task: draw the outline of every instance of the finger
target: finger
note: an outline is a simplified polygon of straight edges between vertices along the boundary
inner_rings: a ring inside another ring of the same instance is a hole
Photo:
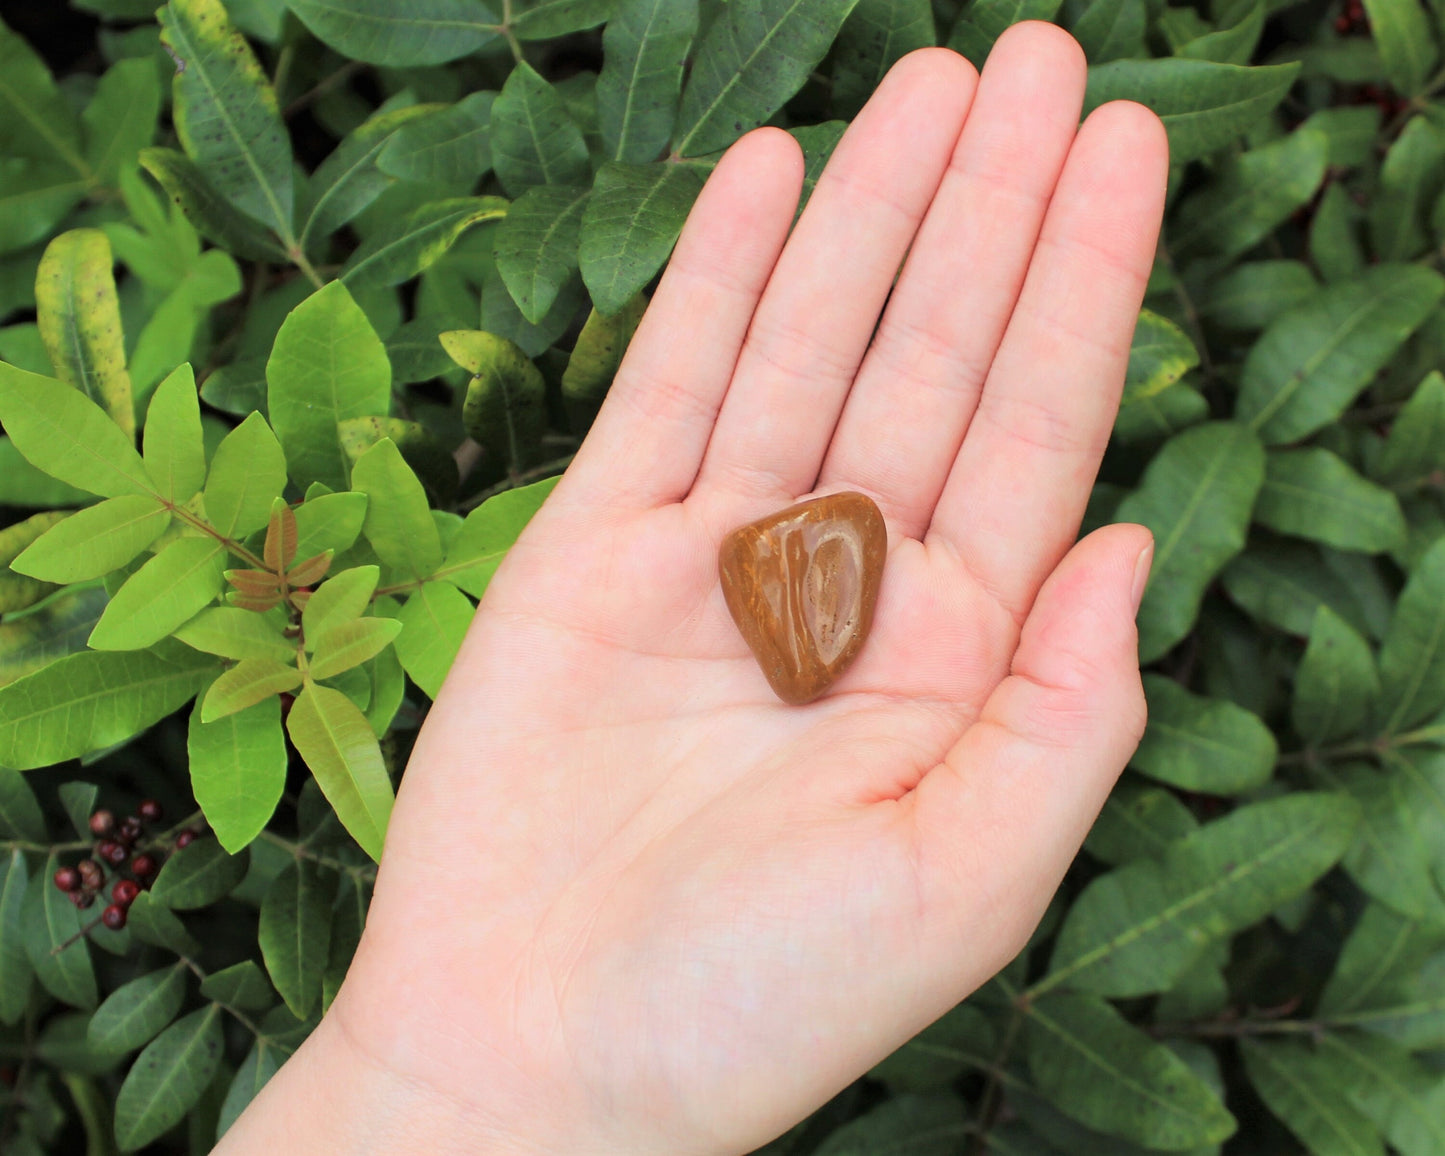
[[[754,310],[785,241],[801,190],[802,160],[796,141],[778,129],[760,129],[741,138],[718,163],[693,207],[664,276],[640,324],[592,428],[567,474],[567,490],[591,500],[639,508],[683,498],[693,483]]]
[[[990,54],[962,135],[846,404],[822,470],[821,487],[856,486],[876,497],[889,520],[908,536],[923,536],[1021,288],[1045,211],[1076,131],[1086,78],[1085,60],[1075,40],[1054,25],[1029,21],[1006,30]]]
[[[812,489],[839,412],[899,267],[943,173],[969,105],[976,77],[968,61],[946,49],[923,49],[903,58],[891,71],[839,143],[783,253],[754,318],[697,482],[700,489],[789,498]]]
[[[986,935],[998,941],[1000,967],[1022,947],[1142,734],[1145,718],[1134,617],[1152,554],[1152,539],[1143,526],[1115,525],[1099,530],[1076,545],[1044,585],[1023,628],[1010,673],[989,698],[979,718],[938,766],[926,774],[910,796],[924,909],[938,913],[933,946],[940,960],[957,959],[961,942]]]
[[[934,513],[926,541],[955,547],[974,577],[1020,620],[1038,589],[1073,540],[1116,413],[1133,332],[1155,250],[1167,175],[1167,145],[1160,120],[1140,105],[1118,101],[1100,108],[1084,123],[1071,150],[1047,216],[1019,301],[991,368],[975,414]]]

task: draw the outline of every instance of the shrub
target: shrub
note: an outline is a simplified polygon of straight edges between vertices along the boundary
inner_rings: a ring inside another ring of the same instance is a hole
[[[0,1147],[6,1152],[206,1151],[325,1011],[359,938],[397,774],[493,570],[586,431],[693,199],[722,148],[757,123],[783,124],[803,145],[809,189],[844,127],[898,55],[943,41],[978,63],[1015,18],[1058,19],[1091,59],[1088,105],[1132,96],[1164,117],[1174,159],[1167,222],[1090,522],[1142,520],[1159,541],[1139,628],[1151,717],[1145,738],[1032,943],[999,977],[766,1151],[782,1154],[1032,1152],[1241,1151],[1445,1153],[1445,433],[1444,116],[1438,9],[1415,0],[1217,0],[1206,10],[1141,0],[838,0],[503,0],[500,16],[476,0],[169,0],[74,0],[79,13],[28,5],[0,34],[0,615]]]

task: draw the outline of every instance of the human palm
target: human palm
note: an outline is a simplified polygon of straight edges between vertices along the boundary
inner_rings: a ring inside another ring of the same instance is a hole
[[[456,1151],[742,1153],[774,1136],[988,978],[1023,944],[1137,739],[1143,720],[1132,620],[1150,542],[1141,527],[1111,526],[1070,549],[1110,426],[1162,209],[1166,148],[1158,120],[1135,104],[1106,106],[1076,132],[1085,66],[1076,45],[1052,25],[1023,24],[1004,34],[979,81],[961,57],[934,49],[905,58],[849,130],[788,240],[802,164],[787,135],[764,129],[735,145],[709,180],[584,450],[501,567],[417,743],[396,804],[365,938],[324,1030],[343,1036],[365,1066],[426,1103],[444,1103]],[[795,708],[775,699],[726,611],[717,577],[717,547],[728,530],[810,495],[847,489],[872,495],[888,521],[889,549],[874,627],[856,662],[819,702]]]

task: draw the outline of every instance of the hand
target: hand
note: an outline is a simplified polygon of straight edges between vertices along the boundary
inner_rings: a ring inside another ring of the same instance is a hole
[[[980,78],[946,49],[918,51],[897,65],[845,136],[790,237],[803,166],[792,138],[768,128],[744,136],[715,168],[583,451],[498,572],[418,741],[399,793],[365,937],[345,986],[319,1030],[228,1136],[222,1150],[741,1154],[777,1135],[986,980],[1024,944],[1138,738],[1144,721],[1133,618],[1152,548],[1144,528],[1114,525],[1072,545],[1111,425],[1163,208],[1167,146],[1159,120],[1137,104],[1109,104],[1077,128],[1086,72],[1082,52],[1059,28],[1030,22],[1004,34]],[[776,701],[725,609],[715,569],[719,541],[730,529],[810,495],[843,489],[871,494],[888,519],[889,551],[874,629],[854,667],[816,704],[793,708]]]

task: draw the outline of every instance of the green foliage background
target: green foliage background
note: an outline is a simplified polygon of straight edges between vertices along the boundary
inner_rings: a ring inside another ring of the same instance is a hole
[[[539,0],[174,0],[75,0],[0,29],[0,840],[0,1148],[9,1153],[205,1152],[327,1008],[360,934],[397,775],[491,573],[585,433],[689,208],[720,150],[755,124],[782,124],[802,143],[810,188],[843,128],[898,56],[942,42],[981,64],[1000,31],[1021,18],[1059,21],[1089,54],[1088,107],[1122,96],[1147,102],[1168,125],[1173,160],[1166,228],[1132,351],[1123,405],[1087,521],[1142,520],[1159,543],[1139,622],[1150,728],[1031,945],[1002,975],[766,1151],[784,1154],[1445,1153],[1445,248],[1445,78],[1440,0],[1202,0],[1201,8],[1144,0]],[[91,851],[88,815],[151,795],[178,821],[144,841],[166,864],[116,932],[73,907],[49,876]],[[203,822],[210,833],[179,850],[176,836]]]

